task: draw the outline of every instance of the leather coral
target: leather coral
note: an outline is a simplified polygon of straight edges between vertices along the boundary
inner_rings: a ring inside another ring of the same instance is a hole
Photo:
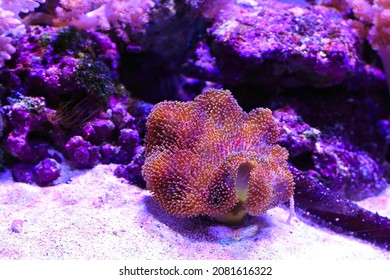
[[[154,200],[170,214],[183,217],[207,215],[228,223],[238,223],[246,214],[259,215],[271,208],[289,199],[293,194],[293,178],[287,167],[288,151],[277,144],[279,137],[279,129],[269,109],[257,108],[248,113],[244,112],[228,90],[208,89],[190,102],[164,101],[155,106],[147,119],[146,148],[146,158],[142,173]]]

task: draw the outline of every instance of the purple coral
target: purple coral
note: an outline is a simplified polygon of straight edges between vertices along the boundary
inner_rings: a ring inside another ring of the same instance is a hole
[[[134,151],[135,155],[130,163],[125,165],[119,165],[116,169],[114,173],[117,177],[126,179],[129,183],[136,185],[140,187],[146,187],[146,183],[142,175],[142,167],[144,164],[145,159],[144,156],[144,147],[142,146],[137,146],[136,150]]]
[[[65,149],[70,160],[73,165],[78,168],[89,168],[94,166],[98,161],[100,157],[99,148],[86,141],[80,136],[75,136],[70,139],[65,146]]]
[[[52,151],[51,146],[60,151],[69,159],[71,164],[78,168],[89,168],[100,162],[107,163],[113,162],[123,164],[130,164],[141,141],[137,129],[141,129],[139,123],[146,119],[146,113],[138,114],[137,120],[128,112],[137,111],[137,107],[124,87],[119,84],[116,71],[118,55],[115,44],[105,35],[95,32],[79,31],[73,28],[37,27],[29,27],[26,34],[15,41],[18,50],[9,66],[0,70],[0,81],[5,84],[6,105],[2,109],[6,118],[6,130],[4,146],[11,159],[29,164],[15,165],[15,177],[27,182],[35,182],[41,185],[48,184],[61,170],[49,158],[59,161],[59,157]],[[20,169],[31,170],[31,180],[20,175]],[[44,166],[52,170],[51,175],[43,173]]]
[[[12,62],[8,67],[0,70],[0,81],[10,89],[18,91],[22,88],[25,93],[29,95],[34,95],[35,91],[39,92],[41,96],[45,96],[48,107],[56,107],[64,100],[70,100],[69,96],[75,92],[81,94],[80,89],[83,85],[78,85],[77,67],[81,65],[85,58],[95,57],[97,63],[103,62],[113,76],[117,65],[118,53],[115,46],[107,36],[96,32],[82,32],[67,27],[63,28],[45,27],[35,26],[27,28],[27,33],[13,42],[18,50],[14,55]]]
[[[35,183],[35,179],[34,168],[32,164],[25,163],[23,162],[19,162],[12,166],[11,170],[14,180],[18,182],[22,182],[30,184],[34,184]]]
[[[282,131],[280,144],[289,150],[291,161],[295,166],[303,170],[312,170],[317,172],[323,182],[329,189],[345,198],[353,200],[361,200],[368,197],[376,195],[382,191],[387,187],[387,181],[385,177],[385,171],[373,155],[361,150],[357,147],[351,144],[346,136],[333,137],[322,132],[318,129],[313,128],[297,116],[296,112],[292,108],[276,110],[274,115],[278,121]]]
[[[133,153],[135,149],[139,144],[140,139],[138,131],[134,129],[128,128],[124,129],[122,129],[118,138],[118,143],[122,150],[127,152]]]
[[[55,160],[51,158],[45,158],[45,159],[39,162],[34,168],[34,172],[36,176],[36,180],[39,185],[46,185],[51,183],[57,179],[60,175],[61,167],[59,163]]]
[[[113,134],[115,129],[115,124],[109,119],[95,119],[91,121],[87,123],[86,123],[82,129],[83,133],[83,138],[93,144],[98,145],[103,143],[104,142],[111,142],[113,138]]]
[[[284,108],[275,111],[274,114],[275,117],[278,121],[281,128],[281,138],[279,142],[281,145],[287,148],[291,157],[293,157],[307,153],[313,151],[317,140],[320,135],[320,131],[310,126],[302,120],[292,108]]]
[[[357,201],[372,196],[377,195],[387,187],[387,182],[384,176],[384,169],[368,154],[353,147],[346,142],[339,139],[329,138],[327,140],[321,139],[317,142],[313,155],[313,161],[316,169],[323,179],[330,190],[341,195],[346,198]]]
[[[227,84],[235,84],[245,82],[260,84],[290,86],[312,85],[316,87],[336,85],[340,83],[357,70],[359,57],[355,47],[358,42],[357,35],[337,11],[323,7],[288,4],[277,1],[256,1],[251,5],[241,5],[233,1],[222,10],[209,30],[212,41],[211,49],[220,73],[220,82]]]
[[[41,161],[36,164],[36,165],[28,163],[22,162],[17,163],[13,165],[11,169],[12,175],[15,181],[20,182],[31,184],[37,184],[41,186],[46,186],[52,184],[55,180],[59,178],[61,169],[60,163],[56,160],[52,158],[46,158]]]
[[[29,140],[29,135],[32,133],[41,131],[47,122],[47,117],[44,110],[45,102],[44,98],[38,97],[17,97],[12,104],[3,108],[5,117],[7,122],[7,125],[11,131],[6,137],[4,146],[6,150],[14,156],[19,158],[20,160],[33,163],[39,159],[38,151],[34,148]]]

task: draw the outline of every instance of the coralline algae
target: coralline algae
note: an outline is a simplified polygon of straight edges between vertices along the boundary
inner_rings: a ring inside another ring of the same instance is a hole
[[[357,71],[359,62],[358,51],[356,47],[359,43],[357,35],[337,11],[319,6],[304,6],[282,3],[278,1],[253,1],[253,5],[241,5],[232,0],[230,5],[226,5],[208,30],[208,34],[212,38],[210,46],[210,55],[214,57],[214,68],[204,67],[207,63],[204,59],[211,60],[206,56],[199,56],[194,65],[201,72],[208,72],[219,73],[218,80],[224,84],[251,83],[263,85],[296,86],[309,85],[317,87],[329,86],[338,84]]]
[[[119,55],[114,44],[108,37],[100,33],[81,31],[68,27],[63,28],[43,27],[36,26],[28,29],[26,34],[15,42],[18,49],[11,66],[0,70],[0,79],[4,85],[3,101],[7,104],[2,107],[2,116],[5,120],[3,148],[7,154],[16,180],[43,185],[50,185],[59,177],[60,167],[49,165],[58,159],[57,152],[50,154],[49,150],[53,148],[64,154],[71,164],[77,168],[90,168],[100,162],[109,163],[129,164],[136,153],[140,140],[134,119],[129,112],[133,101],[117,80],[116,66]],[[138,115],[139,119],[146,119],[146,115]]]

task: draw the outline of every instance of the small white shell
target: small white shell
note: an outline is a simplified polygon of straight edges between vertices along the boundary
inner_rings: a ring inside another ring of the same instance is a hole
[[[22,220],[17,219],[15,220],[11,223],[10,230],[15,233],[21,233],[23,228],[23,225],[24,221]]]

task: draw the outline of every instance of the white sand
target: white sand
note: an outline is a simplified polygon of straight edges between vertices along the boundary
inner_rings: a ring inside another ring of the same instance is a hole
[[[150,197],[148,191],[128,184],[112,175],[116,165],[100,165],[90,170],[64,170],[59,185],[44,188],[13,182],[9,170],[0,174],[0,259],[103,259],[107,260],[124,259],[262,259],[284,260],[289,259],[356,259],[360,260],[375,259],[390,259],[390,252],[382,250],[368,243],[338,234],[305,221],[300,217],[294,217],[290,225],[285,223],[289,211],[279,207],[271,210],[261,217],[249,218],[240,228],[233,228],[215,223],[205,218],[196,218],[186,219],[173,217],[165,213]],[[390,187],[381,196],[361,202],[364,207],[377,207],[376,211],[389,216]],[[19,234],[9,228],[14,220],[23,220],[23,225]]]

